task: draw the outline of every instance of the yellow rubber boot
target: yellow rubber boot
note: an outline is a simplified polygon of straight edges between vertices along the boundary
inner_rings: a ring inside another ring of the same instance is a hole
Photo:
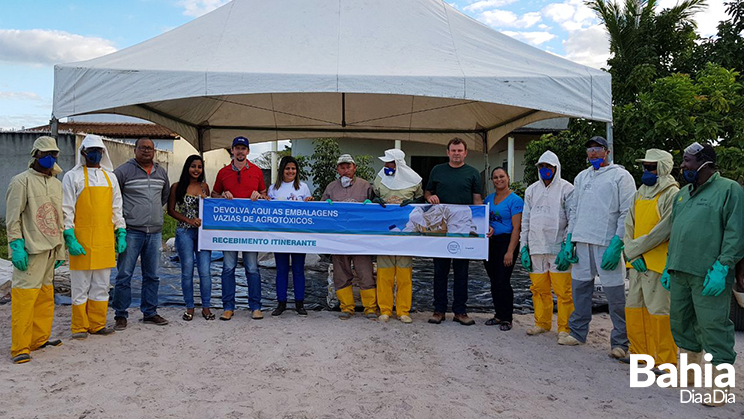
[[[647,312],[646,308],[638,307],[632,308],[626,307],[625,312],[627,336],[630,343],[629,351],[634,354],[649,354],[653,356],[653,353],[649,353],[648,350],[646,327],[644,320],[644,311],[647,316]]]
[[[84,333],[89,331],[90,327],[88,315],[88,307],[89,301],[86,301],[85,303],[72,306],[71,331],[73,334],[80,333]]]
[[[677,365],[677,355],[678,349],[674,341],[670,325],[670,315],[649,315],[651,325],[654,332],[656,347],[655,361],[657,366],[666,363]]]
[[[106,326],[107,313],[108,307],[108,300],[104,301],[99,301],[87,300],[87,313],[89,321],[89,329],[90,333],[94,333],[102,329]]]
[[[33,330],[34,308],[36,300],[40,292],[40,289],[29,289],[11,288],[11,358],[21,354],[29,354],[31,349],[31,345]]]
[[[377,302],[376,289],[372,288],[374,289],[360,290],[360,294],[364,310],[365,315],[369,317],[373,315],[376,317],[377,309]]]
[[[383,268],[379,267],[379,263],[378,261],[377,278],[377,296],[381,315],[391,316],[394,302],[394,292],[396,268],[394,267],[387,267]]]
[[[33,328],[31,344],[31,350],[35,350],[48,341],[50,336],[54,317],[54,289],[53,285],[43,285],[40,290],[34,306]]]
[[[556,295],[557,305],[557,321],[558,331],[561,332],[570,333],[569,323],[569,319],[574,310],[572,291],[572,280],[570,272],[550,272],[549,274],[552,286]]]
[[[396,280],[397,284],[396,301],[396,314],[399,318],[409,315],[411,309],[412,299],[412,267],[396,267]]]
[[[353,315],[355,307],[353,291],[351,286],[349,286],[336,291],[336,294],[340,304],[340,308],[342,312],[347,313]]]
[[[530,273],[531,285],[530,290],[532,293],[535,321],[535,325],[540,328],[548,331],[552,329],[553,303],[549,273]]]

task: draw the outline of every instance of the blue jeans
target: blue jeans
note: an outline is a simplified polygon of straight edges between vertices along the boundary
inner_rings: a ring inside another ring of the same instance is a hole
[[[210,269],[211,259],[211,251],[208,250],[198,251],[198,228],[176,228],[175,246],[181,263],[181,280],[182,290],[186,307],[188,309],[194,309],[194,301],[193,278],[195,253],[197,262],[197,269],[199,276],[200,294],[202,307],[207,308],[211,307],[210,303],[212,282]]]
[[[145,317],[150,317],[157,314],[159,279],[157,275],[161,251],[162,239],[161,233],[147,233],[127,228],[126,243],[126,250],[118,256],[117,265],[118,272],[116,277],[112,305],[116,317],[128,318],[127,310],[131,303],[131,280],[138,258],[141,258],[142,285],[140,309]]]
[[[237,260],[238,252],[234,251],[223,251],[223,267],[221,276],[222,284],[222,292],[223,310],[235,311],[235,299],[236,289],[235,270],[237,266]],[[257,260],[258,252],[242,252],[243,260],[243,265],[245,269],[247,280],[249,299],[249,306],[252,311],[261,309],[261,280]]]
[[[304,301],[305,287],[305,277],[304,270],[305,254],[294,253],[290,254],[286,253],[274,253],[276,266],[276,293],[278,302],[286,302],[289,276],[290,260],[290,255],[292,262],[292,271],[294,291],[295,301]]]

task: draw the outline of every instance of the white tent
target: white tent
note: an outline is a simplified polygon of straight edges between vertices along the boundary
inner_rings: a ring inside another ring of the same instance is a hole
[[[235,135],[245,135],[255,142],[302,138],[333,137],[380,139],[445,143],[456,134],[468,140],[471,147],[482,150],[486,138],[489,150],[506,133],[537,120],[566,116],[611,122],[610,75],[529,46],[497,32],[464,15],[440,0],[235,0],[212,12],[145,42],[93,60],[55,66],[53,119],[88,113],[113,113],[143,118],[171,129],[203,151],[228,146]]]

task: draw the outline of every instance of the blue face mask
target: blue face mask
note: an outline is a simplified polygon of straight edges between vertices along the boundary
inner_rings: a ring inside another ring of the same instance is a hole
[[[658,179],[658,175],[648,171],[644,171],[644,172],[641,178],[641,182],[645,185],[648,186],[652,186],[656,184]]]
[[[704,162],[698,169],[694,170],[683,170],[682,174],[685,181],[692,184],[696,183],[699,174],[699,170],[704,166],[711,162]]]
[[[604,162],[604,159],[602,158],[599,158],[595,159],[590,159],[589,161],[592,166],[593,166],[594,170],[598,170]]]
[[[396,169],[387,167],[384,167],[384,174],[388,176],[393,176],[395,173]]]
[[[101,160],[103,155],[102,151],[96,150],[88,150],[90,151],[86,151],[86,157],[88,161],[94,164],[98,164]]]
[[[38,159],[39,164],[44,168],[49,169],[53,168],[57,160],[56,158],[51,155],[46,156]]]
[[[539,174],[542,180],[550,180],[552,179],[554,175],[553,171],[549,168],[545,167],[539,169]]]

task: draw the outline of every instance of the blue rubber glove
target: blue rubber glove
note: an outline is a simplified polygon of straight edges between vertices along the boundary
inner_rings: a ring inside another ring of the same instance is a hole
[[[667,291],[670,290],[670,276],[668,272],[667,267],[665,267],[660,278],[660,281],[662,285]]]
[[[520,256],[522,265],[524,269],[528,272],[532,272],[532,265],[531,258],[529,253],[529,249],[528,245],[524,245],[526,246],[523,246],[520,252]]]
[[[367,199],[362,202],[363,204],[364,205],[365,205],[372,202],[371,200]]]
[[[638,272],[642,273],[647,271],[648,270],[644,260],[643,257],[640,257],[635,260],[631,262],[631,266]]]
[[[325,201],[330,205],[334,204],[333,203],[333,202],[330,198]]]
[[[56,269],[64,264],[65,261],[63,260],[56,260],[55,262],[54,269]]]
[[[619,236],[615,235],[612,239],[608,247],[605,251],[602,257],[601,269],[611,271],[616,269],[618,265],[621,258],[621,254],[624,247],[624,243],[622,241]]]
[[[115,230],[116,243],[115,244],[116,253],[123,253],[126,249],[126,231],[124,228],[120,228]]]
[[[717,260],[713,265],[711,269],[708,270],[704,281],[702,295],[705,296],[719,296],[724,291],[725,287],[726,278],[729,268],[723,265]]]
[[[12,251],[12,263],[14,267],[21,271],[26,271],[28,267],[28,255],[25,249],[25,239],[17,239],[8,244]]]
[[[71,228],[64,231],[63,235],[70,254],[72,256],[85,255],[86,253],[83,247],[79,243],[76,238],[74,233],[74,229]]]

